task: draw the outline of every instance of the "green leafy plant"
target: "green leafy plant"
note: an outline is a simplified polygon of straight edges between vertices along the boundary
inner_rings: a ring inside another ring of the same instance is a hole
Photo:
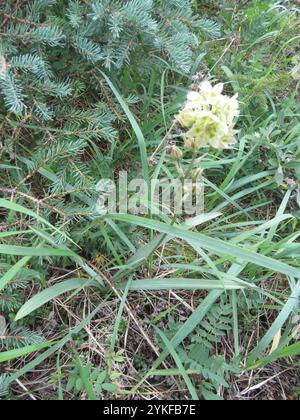
[[[223,298],[221,302],[212,306],[199,326],[197,326],[189,338],[188,343],[179,345],[176,350],[181,360],[186,371],[191,374],[196,387],[199,388],[202,394],[205,399],[219,399],[218,392],[222,386],[228,389],[229,385],[227,381],[231,373],[235,373],[239,372],[239,368],[238,359],[233,358],[230,362],[226,362],[225,357],[214,353],[232,329],[232,306],[226,302]],[[178,331],[183,326],[171,317],[168,318],[168,329],[165,335],[171,339]]]
[[[70,373],[66,387],[66,391],[69,392],[73,391],[77,395],[85,391],[91,399],[96,399],[105,393],[118,393],[119,391],[118,379],[121,374],[112,368],[113,364],[119,364],[123,363],[124,359],[122,355],[123,351],[119,351],[114,354],[107,354],[106,360],[107,364],[107,369],[103,370],[93,367],[92,363],[88,363],[85,367],[78,356],[75,360],[75,368]]]
[[[254,1],[182,1],[98,0],[92,1],[32,0],[18,3],[8,0],[0,5],[0,309],[5,328],[0,327],[0,398],[18,398],[18,386],[22,386],[22,397],[53,399],[58,389],[58,399],[142,398],[201,399],[241,398],[231,386],[231,377],[251,369],[251,381],[260,380],[261,369],[268,365],[267,376],[279,360],[298,375],[299,340],[294,320],[299,316],[299,175],[298,32],[299,8],[292,2]],[[192,174],[194,180],[201,178],[205,188],[205,214],[193,219],[160,213],[147,215],[119,214],[98,215],[94,209],[99,194],[95,187],[99,179],[114,178],[123,170],[129,171],[129,178],[142,177],[150,187],[151,181],[164,177],[171,181]],[[199,85],[205,80],[209,93],[218,96],[224,79],[223,93],[230,99],[238,92],[241,113],[235,133],[231,116],[236,116],[236,98],[228,102],[233,106],[225,121],[215,105],[199,103]],[[44,375],[42,387],[30,375],[42,364]],[[188,89],[194,93],[185,104]],[[127,375],[125,389],[121,373]],[[37,332],[41,328],[46,340]]]

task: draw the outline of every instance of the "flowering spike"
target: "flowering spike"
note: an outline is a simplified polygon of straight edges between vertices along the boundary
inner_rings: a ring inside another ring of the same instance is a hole
[[[184,134],[185,142],[185,147],[189,150],[195,152],[199,149],[208,145],[216,149],[227,149],[236,142],[235,136],[238,131],[234,129],[234,119],[239,116],[239,104],[237,99],[237,95],[230,97],[222,94],[224,86],[221,82],[213,87],[209,81],[205,81],[200,86],[200,92],[193,91],[189,92],[185,106],[176,117],[180,125],[188,131]]]

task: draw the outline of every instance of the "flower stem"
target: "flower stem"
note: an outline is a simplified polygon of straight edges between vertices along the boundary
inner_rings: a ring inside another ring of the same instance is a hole
[[[197,158],[197,154],[195,151],[193,154],[193,157],[186,171],[181,178],[181,182],[183,183],[188,178],[190,174],[193,169],[195,162]],[[164,234],[159,242],[153,251],[153,253],[158,249],[159,249],[162,244],[168,235],[166,234]],[[174,226],[174,225],[176,222],[177,217],[175,213],[174,214],[171,220],[170,226]]]

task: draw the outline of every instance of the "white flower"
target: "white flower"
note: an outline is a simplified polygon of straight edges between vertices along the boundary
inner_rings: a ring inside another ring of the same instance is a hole
[[[221,83],[218,84],[213,87],[209,81],[208,81],[201,83],[200,90],[200,94],[202,102],[205,105],[211,105],[214,101],[217,98],[222,94],[224,87],[225,86]]]
[[[235,136],[238,132],[238,130],[234,130],[233,127],[229,127],[229,129],[226,135],[219,137],[215,137],[209,141],[212,148],[219,149],[230,149],[231,146],[237,143],[236,137]]]
[[[194,104],[201,100],[201,96],[200,93],[199,93],[195,91],[192,91],[188,93],[187,97],[188,103]]]
[[[186,103],[182,111],[175,117],[182,127],[189,130],[185,134],[185,147],[195,152],[202,147],[209,145],[214,148],[219,149],[225,149],[236,143],[235,135],[237,132],[234,128],[234,119],[239,116],[239,104],[237,99],[238,95],[231,97],[222,94],[224,86],[221,82],[213,87],[209,81],[201,83],[199,92],[192,91],[188,94]]]
[[[220,96],[216,98],[215,99],[212,105],[212,111],[221,118],[225,119],[230,126],[233,122],[235,118],[239,116],[239,104],[237,99],[237,95],[230,97],[222,95],[218,95]]]
[[[196,122],[197,116],[197,111],[193,109],[189,109],[185,108],[176,116],[177,121],[179,122],[181,126],[185,128],[189,128]]]

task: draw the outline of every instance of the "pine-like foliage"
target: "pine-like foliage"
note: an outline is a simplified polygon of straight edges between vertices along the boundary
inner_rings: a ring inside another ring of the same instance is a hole
[[[10,380],[9,376],[4,374],[5,375],[0,375],[0,400],[8,394],[9,390],[9,384]]]
[[[7,325],[7,321],[20,309],[24,301],[24,292],[28,284],[32,279],[39,280],[41,279],[41,275],[37,271],[30,269],[21,269],[16,275],[14,279],[6,286],[1,288],[0,293],[0,351],[11,350],[30,345],[41,343],[44,339],[39,334],[24,327],[20,327],[14,324]],[[3,278],[3,275],[13,266],[0,262],[0,277]]]
[[[0,340],[0,349],[10,350],[31,345],[40,344],[44,341],[43,337],[36,333],[25,328],[10,328]]]
[[[17,274],[13,280],[5,287],[0,290],[0,314],[6,314],[15,313],[20,307],[22,305],[24,292],[29,282],[33,279],[38,281],[41,280],[41,274],[34,270],[28,269],[21,269]],[[2,277],[6,272],[12,268],[12,265],[0,261],[0,277]]]
[[[15,9],[13,1],[3,2],[0,8],[0,14],[5,17],[2,26],[3,34],[0,46],[0,87],[6,107],[11,112],[21,115],[30,109],[35,115],[48,122],[53,116],[52,98],[62,99],[74,93],[73,81],[77,70],[93,71],[95,66],[118,72],[128,66],[141,73],[148,72],[150,68],[162,66],[162,60],[184,72],[188,72],[192,63],[193,51],[198,44],[196,33],[202,31],[210,36],[219,35],[219,28],[215,23],[207,19],[196,19],[193,15],[192,1],[188,0],[95,0],[91,2],[76,0],[65,1],[59,0],[33,0]]]
[[[151,75],[155,74],[155,84],[159,85],[162,71],[168,68],[184,74],[188,72],[199,47],[200,35],[217,36],[220,31],[217,25],[208,19],[193,16],[193,2],[189,0],[96,0],[89,2],[82,0],[32,0],[16,5],[13,0],[0,3],[1,24],[0,57],[0,160],[3,168],[0,173],[2,193],[9,198],[12,194],[25,200],[34,209],[40,211],[67,232],[71,222],[85,217],[96,200],[89,200],[96,181],[102,177],[111,177],[114,169],[111,164],[111,157],[105,153],[108,148],[116,149],[124,124],[124,115],[99,71],[104,70],[115,82],[120,84],[128,104],[135,100],[131,94],[142,95],[141,85],[148,85]],[[10,167],[10,178],[4,169]]]

